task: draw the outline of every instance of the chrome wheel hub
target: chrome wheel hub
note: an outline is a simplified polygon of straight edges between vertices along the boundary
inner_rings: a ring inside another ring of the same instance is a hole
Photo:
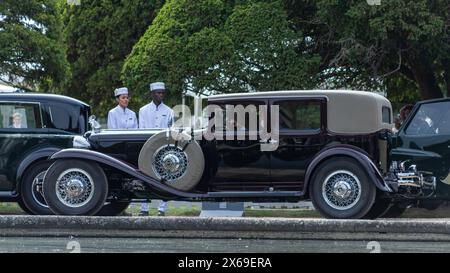
[[[333,188],[333,193],[340,198],[344,199],[349,197],[352,193],[352,189],[350,184],[345,181],[340,181],[336,183]]]
[[[152,164],[153,169],[159,178],[163,178],[169,181],[177,179],[183,176],[187,169],[188,162],[188,158],[186,154],[180,147],[173,145],[166,145],[157,150],[154,155],[153,166]]]
[[[60,174],[57,180],[56,187],[57,198],[66,206],[75,208],[80,207],[88,203],[92,199],[94,191],[94,185],[93,180],[88,173],[81,169],[69,169]]]
[[[84,193],[85,189],[83,182],[78,179],[73,179],[69,180],[65,187],[66,187],[66,192],[69,198],[76,198],[80,197]]]
[[[351,208],[356,205],[359,200],[361,196],[361,185],[359,180],[357,176],[350,172],[346,170],[339,170],[334,172],[327,176],[323,183],[322,188],[322,195],[326,203],[331,207],[338,210],[346,210]]]
[[[168,154],[166,155],[165,155],[162,161],[162,165],[165,171],[174,173],[174,172],[178,171],[181,165],[180,164],[181,161],[176,155],[172,154]]]

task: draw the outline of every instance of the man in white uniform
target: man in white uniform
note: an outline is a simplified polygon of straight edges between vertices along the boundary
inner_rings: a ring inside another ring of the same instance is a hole
[[[137,120],[135,112],[131,111],[128,107],[129,101],[128,89],[125,87],[115,89],[114,94],[118,103],[117,107],[110,110],[108,114],[107,125],[107,129],[134,129],[138,128]]]
[[[139,129],[148,128],[166,128],[170,127],[173,123],[173,113],[172,109],[164,104],[163,102],[165,91],[165,84],[162,82],[156,82],[149,85],[152,95],[152,102],[142,107],[139,112]],[[158,216],[164,216],[167,206],[167,202],[161,201],[159,208]],[[140,216],[144,216],[148,215],[149,208],[147,203],[142,203]]]

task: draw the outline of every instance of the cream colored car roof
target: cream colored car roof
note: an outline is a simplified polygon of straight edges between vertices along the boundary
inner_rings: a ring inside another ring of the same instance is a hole
[[[208,97],[209,102],[228,100],[241,99],[264,98],[277,99],[297,97],[301,98],[316,97],[322,97],[327,99],[327,126],[329,131],[341,134],[358,134],[373,133],[383,129],[392,129],[393,126],[392,109],[391,103],[384,97],[378,94],[364,91],[342,90],[296,90],[294,91],[273,91],[245,93],[237,93],[221,95],[216,95]],[[382,106],[390,108],[390,123],[384,123],[382,119]]]

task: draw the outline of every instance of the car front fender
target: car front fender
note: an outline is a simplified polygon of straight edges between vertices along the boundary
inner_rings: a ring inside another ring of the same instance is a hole
[[[137,179],[142,181],[150,187],[168,195],[186,198],[200,198],[204,195],[200,194],[197,194],[181,191],[171,187],[154,178],[147,175],[142,172],[134,166],[128,163],[118,159],[106,154],[95,151],[83,149],[71,148],[62,150],[52,155],[51,160],[68,159],[81,159],[93,161],[102,164],[106,165],[115,169],[123,172]]]

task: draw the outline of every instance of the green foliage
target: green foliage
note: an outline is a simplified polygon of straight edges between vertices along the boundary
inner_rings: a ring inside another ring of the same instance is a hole
[[[163,5],[163,0],[100,0],[82,1],[80,6],[64,6],[65,37],[68,48],[68,57],[73,75],[65,94],[78,98],[91,104],[96,115],[105,116],[108,110],[114,106],[113,93],[114,89],[123,85],[119,75],[125,58],[130,52],[133,46],[152,22],[158,10]],[[130,89],[131,94],[134,98],[134,90]]]
[[[250,86],[252,90],[283,90],[308,88],[315,85],[315,71],[320,61],[319,57],[306,51],[298,52],[308,40],[299,32],[295,32],[290,28],[286,13],[280,1],[273,1],[269,3],[259,2],[235,7],[234,11],[228,19],[225,25],[225,31],[233,42],[234,53],[229,71],[230,75],[237,75],[236,80],[243,82],[236,89],[242,91],[246,90],[246,86]]]
[[[204,0],[195,1],[179,0],[166,2],[152,25],[135,46],[124,64],[122,76],[126,84],[143,95],[148,93],[148,84],[153,81],[165,81],[170,92],[167,98],[170,104],[180,103],[181,93],[188,90],[200,93],[207,92],[216,92],[225,93],[243,91],[291,89],[306,88],[314,85],[314,77],[320,58],[306,50],[299,52],[298,48],[303,48],[307,40],[299,32],[295,32],[290,28],[289,21],[281,1],[238,1]]]
[[[422,98],[441,97],[450,84],[445,78],[449,76],[450,68],[446,63],[450,57],[449,34],[445,22],[449,20],[448,1],[444,0],[429,1],[425,0],[396,0],[382,1],[380,6],[370,6],[364,1],[318,0],[316,4],[316,12],[315,23],[325,35],[314,37],[316,43],[326,48],[324,60],[329,73],[330,79],[339,85],[356,86],[370,86],[386,91],[394,98],[413,98],[419,90]],[[400,86],[409,88],[405,89],[392,89]]]
[[[19,87],[26,89],[31,89],[50,92],[55,92],[62,87],[69,74],[68,65],[65,56],[65,50],[62,40],[62,23],[57,1],[55,0],[2,0],[0,3],[0,78],[7,82]]]

